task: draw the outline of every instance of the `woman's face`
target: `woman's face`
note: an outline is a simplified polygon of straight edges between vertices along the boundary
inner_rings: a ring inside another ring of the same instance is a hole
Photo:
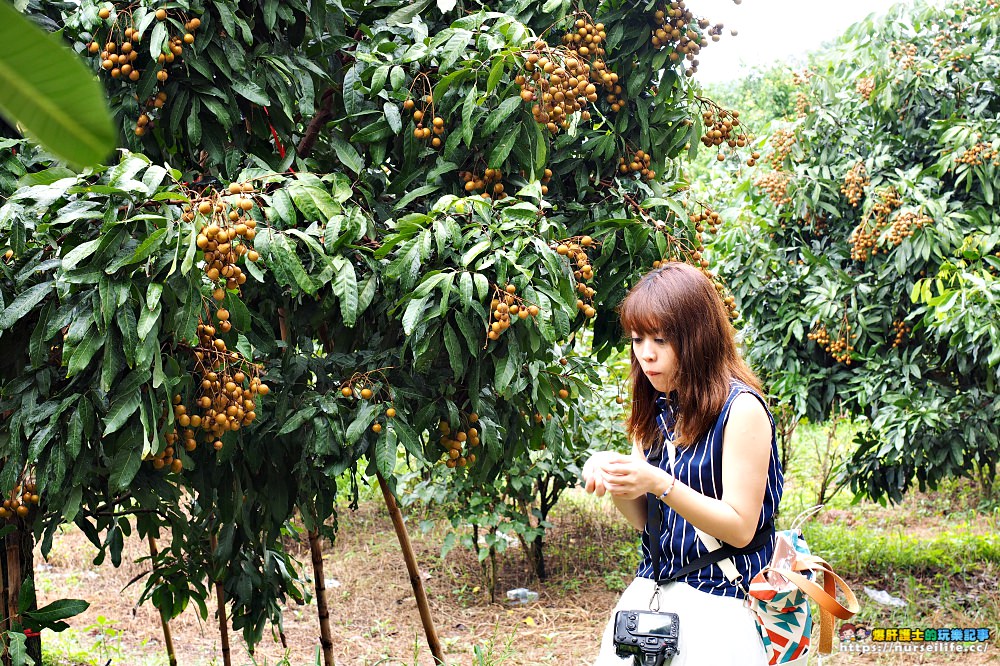
[[[678,365],[677,356],[673,345],[667,342],[661,337],[643,335],[632,331],[632,346],[633,352],[647,378],[656,390],[662,392],[668,392],[675,388]]]

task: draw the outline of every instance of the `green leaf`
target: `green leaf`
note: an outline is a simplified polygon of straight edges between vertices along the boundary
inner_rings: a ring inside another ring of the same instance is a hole
[[[489,136],[516,110],[522,105],[522,99],[518,96],[505,99],[496,110],[490,113],[482,128],[482,132],[483,136]]]
[[[32,619],[40,625],[48,624],[56,621],[71,618],[84,612],[90,607],[90,602],[78,599],[58,599],[34,611],[26,611],[22,613],[24,617]]]
[[[406,335],[411,335],[425,309],[430,296],[423,296],[425,297],[411,299],[407,306],[402,319],[403,330]]]
[[[28,657],[26,650],[26,637],[23,632],[10,631],[5,634],[8,641],[7,650],[11,660],[11,666],[26,666]]]
[[[5,2],[0,2],[0,92],[0,113],[12,124],[19,124],[50,152],[76,165],[95,165],[108,157],[115,145],[117,136],[104,96],[104,91],[94,74],[53,34],[47,34]]]
[[[114,433],[122,427],[131,415],[135,413],[138,409],[140,404],[140,393],[137,391],[122,397],[111,405],[108,414],[104,420],[104,434],[106,435]]]
[[[489,166],[494,169],[503,167],[506,160],[521,134],[521,126],[517,126],[516,128],[502,135],[500,139],[494,146],[489,158]]]
[[[85,369],[89,364],[93,357],[105,342],[105,335],[98,332],[96,325],[88,329],[82,341],[74,349],[69,359],[67,369],[67,377],[70,377]]]
[[[381,406],[375,403],[364,403],[358,410],[353,421],[346,431],[346,443],[350,445],[355,443],[367,429],[371,423],[376,412],[380,410]]]
[[[353,146],[336,135],[331,135],[329,138],[333,146],[338,158],[342,164],[356,174],[360,174],[364,168],[365,164],[364,160]]]
[[[396,434],[391,428],[385,435],[380,436],[376,439],[375,446],[375,459],[376,465],[384,478],[391,478],[394,472],[396,461]]]
[[[34,286],[26,290],[16,297],[10,305],[0,310],[0,332],[11,327],[44,299],[52,289],[54,284],[51,280]]]
[[[119,438],[119,447],[111,464],[111,472],[109,478],[109,485],[113,491],[123,490],[127,488],[138,472],[142,459],[141,433],[136,432],[136,436]]]
[[[505,68],[505,64],[507,57],[505,54],[505,56],[497,58],[491,67],[487,83],[487,93],[492,93],[498,84]]]
[[[281,436],[291,433],[298,429],[307,421],[317,414],[318,408],[314,406],[310,406],[296,411],[283,425],[276,435]]]
[[[495,389],[498,394],[502,394],[506,389],[517,372],[520,354],[515,352],[513,349],[509,349],[507,354],[502,357],[496,368],[495,379]]]

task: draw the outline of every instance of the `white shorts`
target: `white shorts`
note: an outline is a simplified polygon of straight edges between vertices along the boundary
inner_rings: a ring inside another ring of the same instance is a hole
[[[659,611],[677,613],[679,617],[679,654],[669,661],[669,666],[767,666],[766,654],[756,626],[756,619],[752,611],[745,606],[742,599],[718,596],[699,591],[684,583],[675,582],[662,585],[659,595]],[[651,578],[636,578],[623,593],[611,616],[604,633],[599,655],[593,666],[633,666],[633,657],[623,659],[616,656],[613,639],[615,613],[620,610],[647,610],[656,584]]]

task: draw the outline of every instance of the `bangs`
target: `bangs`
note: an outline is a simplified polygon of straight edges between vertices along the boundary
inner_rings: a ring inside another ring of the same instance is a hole
[[[644,336],[657,336],[662,335],[670,339],[672,331],[669,323],[672,319],[671,314],[672,309],[670,301],[666,296],[665,290],[654,285],[655,278],[647,276],[630,292],[619,307],[619,316],[624,335],[628,338],[633,331]]]

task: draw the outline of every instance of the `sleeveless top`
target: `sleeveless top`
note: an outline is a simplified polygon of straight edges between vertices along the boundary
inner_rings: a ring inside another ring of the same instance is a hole
[[[771,520],[777,508],[782,494],[783,480],[773,418],[762,397],[746,384],[733,379],[729,395],[715,424],[694,444],[676,449],[675,472],[678,481],[707,496],[722,499],[722,463],[723,435],[733,400],[742,393],[754,395],[764,406],[772,426],[771,453],[762,509],[757,524],[757,530]],[[667,578],[707,551],[691,524],[665,503],[661,503],[662,517],[660,533],[661,551],[660,571],[654,573],[649,545],[650,534],[648,524],[642,535],[642,559],[636,577],[659,579]],[[684,576],[678,580],[701,591],[720,596],[743,598],[746,593],[729,581],[717,563]],[[769,563],[773,553],[773,544],[769,543],[765,548],[753,553],[732,556],[732,560],[746,584]],[[673,441],[676,406],[662,394],[657,401],[658,410],[657,421],[666,439]],[[669,459],[665,447],[658,466],[669,472]]]

